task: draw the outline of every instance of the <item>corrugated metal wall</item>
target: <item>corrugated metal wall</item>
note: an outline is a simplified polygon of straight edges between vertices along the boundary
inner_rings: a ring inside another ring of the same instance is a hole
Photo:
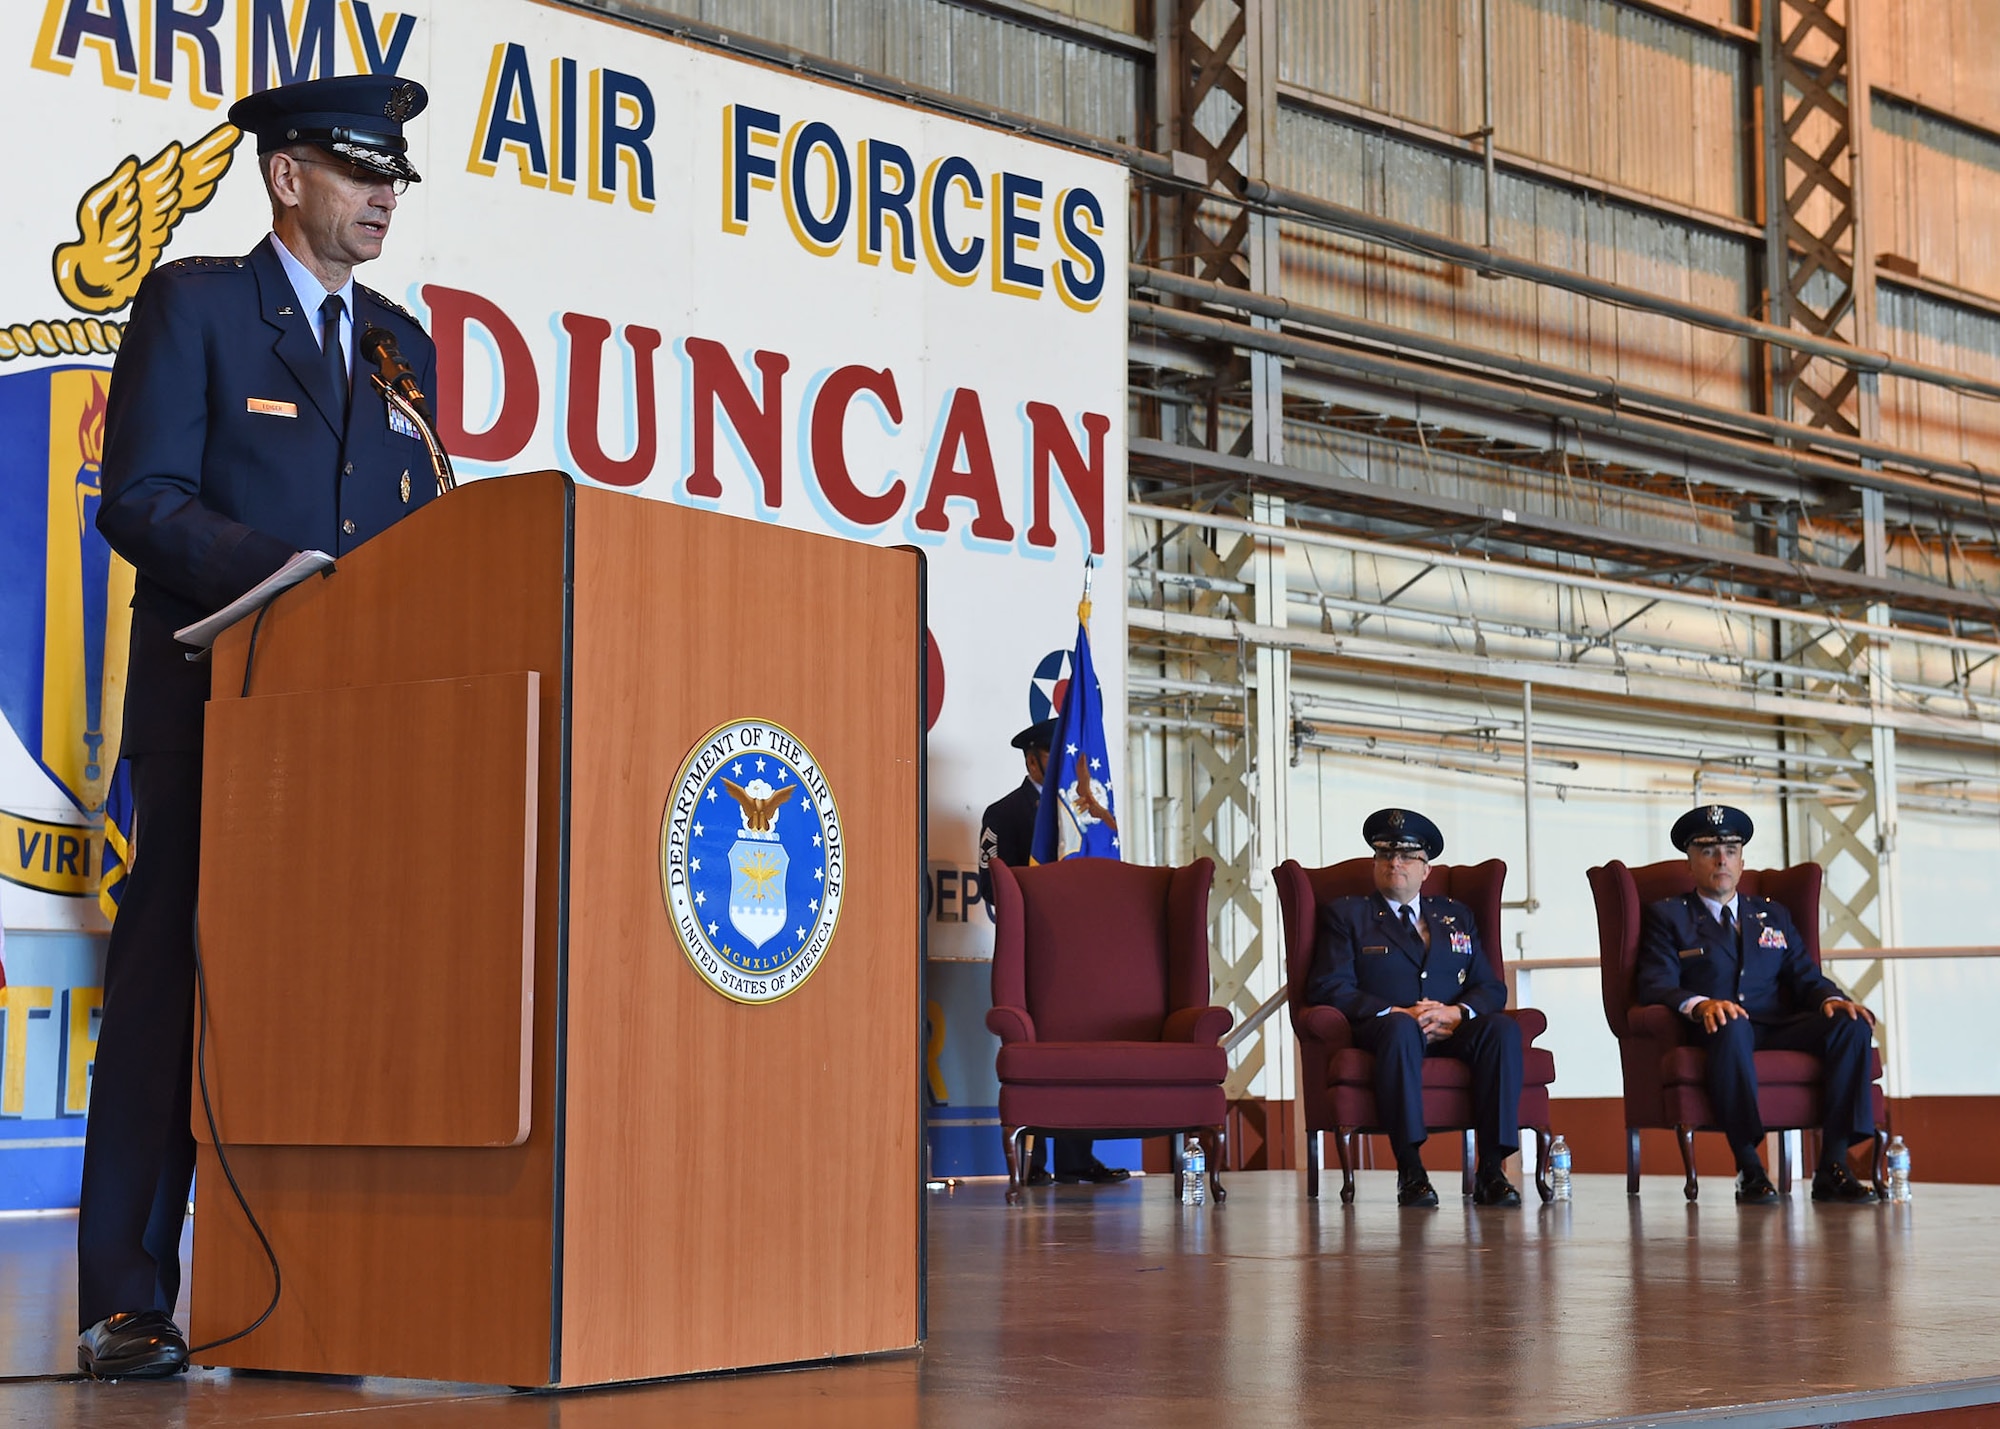
[[[1100,41],[1066,36],[944,0],[617,0],[602,7],[623,13],[668,15],[697,20],[1122,143],[1151,141],[1139,132],[1141,86],[1150,84],[1150,69],[1133,55],[1112,50]],[[1053,15],[1131,32],[1137,0],[1058,0],[1044,7]]]
[[[1759,387],[1744,343],[1525,282],[1482,280],[1460,269],[1352,243],[1313,229],[1287,231],[1285,294],[1295,300],[1575,367],[1633,384],[1732,405],[1751,404]],[[1535,179],[1502,173],[1495,188],[1495,242],[1506,252],[1727,311],[1750,311],[1760,291],[1761,251],[1749,240]],[[1281,113],[1278,184],[1476,243],[1483,237],[1484,175],[1478,162],[1290,107]]]
[[[1718,214],[1751,216],[1749,170],[1740,140],[1754,83],[1753,64],[1741,44],[1612,0],[1493,0],[1494,126],[1498,148]],[[1482,122],[1479,0],[1285,0],[1281,7],[1280,81],[1458,135],[1470,135]]]

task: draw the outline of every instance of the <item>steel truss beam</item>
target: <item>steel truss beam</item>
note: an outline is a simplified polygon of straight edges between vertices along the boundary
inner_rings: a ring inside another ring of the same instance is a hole
[[[1869,96],[1859,36],[1859,0],[1762,0],[1761,29],[1767,246],[1766,285],[1770,321],[1856,347],[1872,346],[1875,335],[1874,255],[1868,240],[1864,181]],[[1841,797],[1803,791],[1789,796],[1789,831],[1799,853],[1823,864],[1822,946],[1876,948],[1898,943],[1896,726],[1884,716],[1895,696],[1885,641],[1863,628],[1831,646],[1822,640],[1801,651],[1779,644],[1846,685],[1862,676],[1877,718],[1866,728],[1804,720],[1786,729],[1786,747],[1862,761],[1841,773]],[[1769,365],[1770,408],[1777,418],[1873,442],[1879,432],[1879,377],[1875,373],[1772,348]],[[1880,991],[1886,1013],[1878,1030],[1891,1095],[1905,1087],[1906,1060],[1882,1030],[1898,1022],[1900,991],[1896,976],[1881,959],[1868,962],[1852,985],[1856,997]],[[1863,490],[1862,569],[1877,576],[1886,569],[1887,539],[1882,492]],[[1868,610],[1869,626],[1886,625],[1889,609],[1879,603]],[[1808,697],[1833,687],[1808,675],[1801,682]]]

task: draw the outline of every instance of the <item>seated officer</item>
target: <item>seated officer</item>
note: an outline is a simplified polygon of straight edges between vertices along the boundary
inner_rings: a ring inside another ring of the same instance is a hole
[[[1427,1136],[1422,1104],[1422,1067],[1425,1057],[1446,1056],[1470,1063],[1478,1162],[1474,1191],[1475,1204],[1519,1207],[1520,1193],[1504,1176],[1504,1162],[1519,1146],[1518,1116],[1523,1058],[1519,1027],[1505,1015],[1506,989],[1490,968],[1470,909],[1450,898],[1420,898],[1431,861],[1443,851],[1443,837],[1434,823],[1412,811],[1386,808],[1371,815],[1362,826],[1363,839],[1374,849],[1374,895],[1342,897],[1321,907],[1307,1000],[1339,1009],[1350,1023],[1355,1046],[1374,1054],[1377,1114],[1396,1154],[1399,1206],[1436,1208],[1438,1200],[1417,1151]]]
[[[1768,899],[1738,894],[1744,847],[1755,831],[1750,817],[1734,807],[1712,805],[1689,811],[1676,821],[1669,837],[1686,854],[1696,891],[1650,904],[1643,912],[1636,991],[1643,1002],[1675,1008],[1695,1025],[1695,1041],[1705,1048],[1710,1103],[1738,1161],[1738,1203],[1771,1204],[1779,1199],[1758,1154],[1765,1131],[1759,1116],[1753,1052],[1763,1050],[1799,1050],[1822,1058],[1825,1071],[1825,1117],[1821,1159],[1812,1181],[1814,1201],[1873,1202],[1875,1192],[1852,1175],[1845,1151],[1874,1137],[1869,1071],[1873,1016],[1818,970],[1784,906]]]

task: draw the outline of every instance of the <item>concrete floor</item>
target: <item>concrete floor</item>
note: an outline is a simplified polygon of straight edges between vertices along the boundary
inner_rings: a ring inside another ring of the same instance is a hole
[[[1815,1208],[1799,1194],[1780,1208],[1737,1209],[1722,1184],[1694,1207],[1664,1178],[1629,1202],[1617,1177],[1581,1177],[1573,1205],[1478,1211],[1452,1196],[1440,1212],[1398,1212],[1387,1173],[1364,1173],[1356,1205],[1306,1201],[1295,1173],[1234,1175],[1226,1207],[1180,1208],[1157,1176],[1114,1187],[1032,1191],[1026,1207],[1009,1210],[994,1182],[931,1195],[930,1341],[920,1353],[820,1367],[559,1395],[516,1394],[501,1388],[200,1372],[157,1384],[0,1383],[0,1422],[45,1428],[288,1423],[337,1414],[350,1429],[402,1426],[861,1425],[1459,1424],[1552,1425],[1726,1422],[1739,1426],[1826,1425],[2000,1400],[2000,1188],[1923,1185],[1913,1208]],[[0,1219],[0,1375],[71,1371],[72,1218]],[[1970,1426],[1986,1416],[1963,1409],[1948,1422]]]

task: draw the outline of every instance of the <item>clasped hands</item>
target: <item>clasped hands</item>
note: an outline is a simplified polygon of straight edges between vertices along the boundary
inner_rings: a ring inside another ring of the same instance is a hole
[[[1732,1019],[1748,1017],[1747,1011],[1739,1004],[1725,999],[1706,999],[1696,1004],[1691,1010],[1691,1016],[1711,1034]],[[1829,998],[1822,1003],[1821,1009],[1823,1016],[1832,1017],[1843,1013],[1851,1019],[1862,1018],[1872,1026],[1876,1023],[1873,1013],[1859,1003],[1844,998]]]
[[[1412,1005],[1393,1009],[1415,1019],[1428,1042],[1436,1042],[1452,1036],[1464,1018],[1464,1010],[1461,1006],[1424,999]]]

